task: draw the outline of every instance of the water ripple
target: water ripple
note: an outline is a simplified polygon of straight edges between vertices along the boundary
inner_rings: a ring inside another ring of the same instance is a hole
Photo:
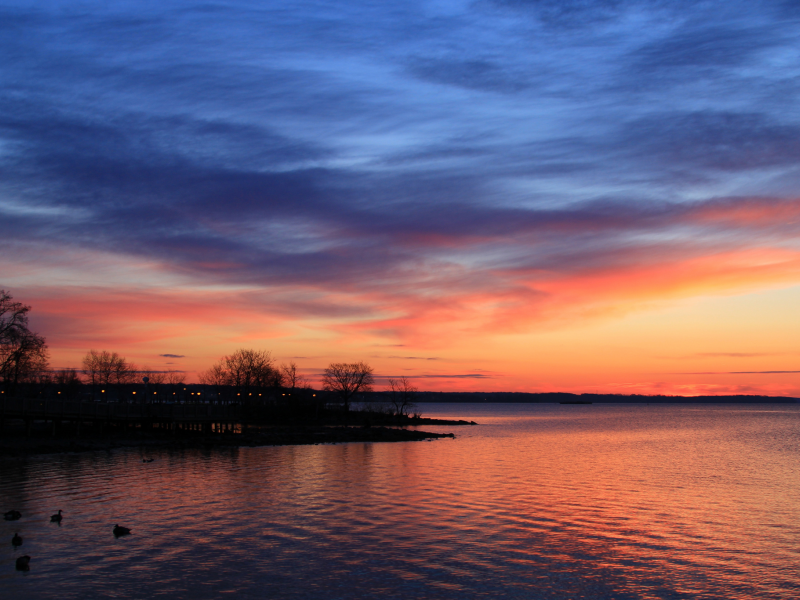
[[[5,510],[16,508],[25,516],[18,522],[0,522],[0,537],[19,531],[26,541],[21,549],[0,550],[0,588],[19,598],[217,598],[229,593],[242,598],[684,598],[794,598],[798,596],[799,473],[800,411],[792,406],[510,406],[441,405],[428,407],[428,414],[477,420],[483,425],[457,431],[458,438],[427,443],[334,445],[155,452],[151,464],[136,450],[36,457],[0,463],[0,496]],[[30,573],[16,572],[12,565],[21,551],[32,556]],[[132,528],[133,535],[113,538],[114,523]],[[49,522],[49,514],[64,509],[62,526]]]

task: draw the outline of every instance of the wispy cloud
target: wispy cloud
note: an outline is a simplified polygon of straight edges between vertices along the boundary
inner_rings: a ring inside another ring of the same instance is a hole
[[[494,377],[488,374],[480,373],[465,373],[461,374],[429,374],[406,376],[411,379],[490,379]]]
[[[498,0],[468,5],[391,6],[350,2],[310,12],[305,5],[200,7],[179,0],[175,5],[141,4],[84,10],[77,6],[5,6],[0,13],[8,28],[0,39],[0,76],[0,233],[6,251],[0,259],[5,284],[26,292],[54,349],[158,344],[196,356],[238,343],[299,337],[338,350],[342,341],[365,348],[407,348],[389,360],[429,361],[427,353],[496,335],[558,329],[696,298],[795,285],[800,271],[799,125],[794,115],[800,85],[789,57],[797,55],[800,12],[781,2],[708,4]],[[205,350],[172,343],[189,331],[214,337]],[[321,357],[327,350],[296,348],[285,353]]]
[[[796,374],[800,373],[800,370],[767,370],[763,371],[724,371],[716,372],[710,371],[700,372],[680,373],[684,375],[739,375],[743,374],[762,375],[785,374]]]
[[[705,352],[692,355],[693,357],[730,358],[745,358],[768,357],[776,356],[776,353],[734,352]]]

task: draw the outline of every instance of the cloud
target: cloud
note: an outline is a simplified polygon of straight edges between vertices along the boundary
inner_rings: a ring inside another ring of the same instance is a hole
[[[173,358],[185,358],[185,355],[173,354],[161,354],[158,356],[162,357]]]
[[[54,341],[75,348],[154,341],[166,345],[183,331],[231,327],[230,342],[314,332],[314,339],[352,339],[372,347],[409,347],[407,360],[423,360],[426,350],[495,333],[522,333],[617,316],[686,298],[794,285],[800,272],[799,125],[794,115],[798,86],[795,70],[797,12],[784,5],[610,2],[534,0],[453,6],[345,5],[311,14],[302,7],[181,7],[185,28],[161,5],[100,9],[3,7],[2,22],[14,24],[0,40],[2,89],[0,93],[0,230],[5,249],[0,272],[37,301],[38,321]]]
[[[655,382],[622,383],[608,385],[608,389],[613,390],[613,393],[659,395],[694,396],[753,395],[772,396],[797,397],[800,391],[796,385],[783,383],[765,382],[760,384],[718,383],[703,383],[699,382],[683,383],[657,381]],[[584,392],[592,393],[595,391],[590,389]]]
[[[411,73],[417,77],[433,82],[489,92],[508,93],[520,92],[531,85],[517,74],[507,72],[501,67],[487,60],[476,60],[466,61],[454,59],[447,60],[443,59],[434,60],[425,58],[420,58],[411,62],[410,69]]]
[[[769,356],[775,356],[775,353],[754,353],[732,352],[707,352],[703,353],[697,353],[692,356],[699,357],[708,357],[743,358],[749,358]]]
[[[463,374],[433,374],[413,375],[405,376],[409,379],[490,379],[494,377],[491,375],[480,373],[465,373]]]
[[[621,144],[626,145],[639,154],[641,159],[653,161],[662,168],[666,167],[692,169],[700,173],[704,169],[737,172],[746,170],[795,164],[800,157],[800,126],[774,121],[765,114],[707,110],[703,111],[656,113],[630,122],[622,134]]]
[[[763,375],[786,374],[795,374],[800,373],[800,370],[776,370],[772,371],[738,371],[716,372],[704,372],[682,373],[680,374],[689,375],[737,375],[746,374]]]
[[[749,23],[743,21],[723,20],[723,24],[690,22],[683,26],[679,26],[668,35],[645,44],[636,50],[636,56],[643,72],[656,70],[696,68],[712,66],[725,67],[740,66],[754,59],[759,53],[772,46],[779,46],[783,41],[779,29],[773,37],[764,29],[767,25],[755,19]]]
[[[278,265],[250,244],[231,268],[188,261],[209,252],[201,243],[196,252],[186,249],[187,261],[148,253],[143,256],[185,276],[191,289],[207,281],[245,287],[242,291],[218,293],[200,289],[190,292],[120,291],[109,292],[101,288],[43,290],[36,305],[53,316],[71,313],[72,326],[51,319],[45,323],[55,333],[69,326],[76,343],[91,347],[104,326],[119,337],[126,329],[101,325],[120,318],[148,320],[148,328],[129,331],[132,339],[162,339],[192,323],[220,323],[220,313],[234,321],[249,313],[258,323],[320,319],[341,336],[378,336],[417,347],[435,347],[461,338],[492,332],[519,332],[584,319],[607,318],[646,306],[703,293],[724,293],[795,282],[800,265],[800,252],[793,247],[800,221],[800,201],[786,199],[725,198],[693,203],[642,205],[600,201],[556,210],[510,209],[505,228],[514,233],[508,237],[491,223],[505,218],[503,209],[476,212],[476,219],[486,221],[482,234],[466,218],[463,226],[445,225],[435,239],[424,233],[436,218],[429,215],[421,234],[395,224],[382,233],[379,226],[359,232],[354,239],[374,250],[360,259],[357,247],[337,246],[316,252],[329,266],[321,273],[312,258],[302,253],[275,259]],[[384,240],[385,248],[373,246],[375,238]],[[73,269],[79,260],[60,268]]]
[[[494,0],[498,6],[512,8],[528,12],[546,25],[560,29],[589,28],[603,22],[619,16],[626,7],[632,7],[634,3],[621,0],[614,0],[603,2],[588,2],[581,0]]]

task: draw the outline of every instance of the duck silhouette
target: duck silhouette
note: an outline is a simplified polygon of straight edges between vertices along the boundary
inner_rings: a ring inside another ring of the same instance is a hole
[[[13,520],[17,520],[21,518],[21,516],[22,516],[20,512],[16,510],[11,510],[4,513],[4,519],[9,521]]]
[[[17,557],[16,562],[16,570],[21,571],[29,571],[30,569],[29,564],[31,557],[27,555]]]
[[[63,517],[62,516],[62,510],[58,510],[58,513],[51,516],[50,521],[53,522],[61,523]]]
[[[113,534],[117,537],[127,535],[131,533],[131,531],[129,528],[120,526],[116,523],[113,530]]]
[[[18,547],[22,545],[23,541],[21,537],[18,533],[15,533],[13,537],[12,538],[11,542],[14,547]]]

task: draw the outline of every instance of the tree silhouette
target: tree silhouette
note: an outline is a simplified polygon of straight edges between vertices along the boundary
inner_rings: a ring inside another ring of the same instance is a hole
[[[77,397],[83,384],[75,368],[68,368],[57,371],[54,376],[53,380],[59,392],[64,394],[64,397],[69,398]]]
[[[307,386],[306,378],[302,374],[298,373],[298,368],[296,362],[291,362],[288,364],[281,364],[280,371],[282,381],[281,382],[283,386],[293,391],[297,388],[303,388]]]
[[[219,390],[224,386],[230,386],[234,392],[241,394],[242,398],[255,390],[279,386],[281,381],[281,375],[279,371],[274,365],[274,359],[269,351],[246,349],[239,349],[230,355],[222,358],[219,362],[203,372],[198,374],[201,383],[215,387]]]
[[[345,407],[345,411],[349,411],[350,402],[357,394],[371,391],[374,382],[373,373],[373,368],[364,362],[355,363],[331,363],[324,371],[322,382],[325,390],[332,392],[339,396]]]
[[[28,313],[32,307],[13,301],[13,297],[6,290],[0,290],[0,382],[11,391],[15,390],[18,383],[28,381],[45,372],[49,369],[47,347],[45,338],[29,330],[28,325]]]
[[[92,349],[83,358],[83,372],[94,389],[98,385],[107,387],[113,384],[119,386],[133,382],[137,374],[137,367],[115,352],[97,351]]]
[[[406,415],[416,406],[414,402],[418,393],[418,388],[411,383],[404,375],[398,379],[388,379],[391,392],[390,397],[395,410],[395,414],[399,416]]]

